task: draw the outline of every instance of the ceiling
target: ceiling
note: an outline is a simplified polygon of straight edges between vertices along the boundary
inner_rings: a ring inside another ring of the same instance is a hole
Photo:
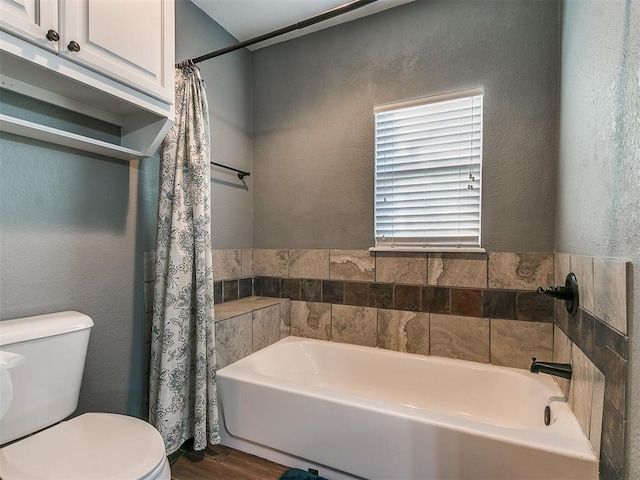
[[[296,23],[337,7],[351,2],[351,0],[190,0],[241,42]],[[249,49],[253,50],[284,41],[335,25],[349,21],[409,2],[414,0],[377,0],[375,2],[350,12],[302,29],[250,46]]]

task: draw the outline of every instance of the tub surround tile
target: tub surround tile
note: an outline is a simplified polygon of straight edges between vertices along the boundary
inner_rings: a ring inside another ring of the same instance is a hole
[[[579,302],[580,306],[589,312],[594,313],[595,304],[594,303],[594,287],[593,264],[593,257],[578,255],[570,255],[570,269],[576,276],[578,282],[579,292]],[[562,283],[558,283],[557,285],[564,285],[566,275],[562,279]]]
[[[562,363],[571,363],[571,355],[572,343],[564,333],[558,326],[554,325],[554,333],[553,340],[554,344],[553,349],[553,362]],[[556,378],[557,382],[565,395],[568,399],[570,390],[570,380],[561,378]]]
[[[426,355],[429,355],[429,315],[425,313],[408,312],[380,309],[378,312],[378,335],[377,346],[381,348],[402,352]]]
[[[624,480],[615,470],[611,461],[603,451],[601,446],[600,459],[600,468],[599,479],[602,480]]]
[[[246,314],[215,323],[216,349],[216,354],[217,364],[219,369],[224,367],[247,356],[252,353],[252,313],[246,313]]]
[[[343,305],[332,305],[332,318],[331,339],[336,342],[367,346],[375,347],[377,342],[377,309],[368,307],[358,307]]]
[[[626,360],[628,359],[628,337],[619,333],[600,320],[596,318],[594,323],[595,327],[595,336],[596,348],[601,348],[606,347],[610,349],[620,357]]]
[[[609,348],[596,344],[594,356],[595,365],[606,376],[605,391],[605,397],[622,416],[626,416],[625,402],[626,400],[626,383],[628,372],[628,362],[619,356]]]
[[[489,363],[490,359],[489,350],[489,319],[480,318],[430,314],[430,354],[445,357]]]
[[[565,307],[564,302],[554,301],[554,321],[561,329],[561,330],[567,334],[569,333],[569,326],[570,320],[569,315]]]
[[[595,318],[585,311],[580,309],[576,315],[570,318],[568,336],[573,339],[573,341],[585,354],[589,358],[593,358],[594,350]]]
[[[572,348],[572,371],[571,388],[569,398],[569,404],[577,419],[584,433],[588,437],[590,433],[591,409],[591,404],[593,392],[595,366],[589,360],[578,347]]]
[[[605,400],[603,410],[603,424],[601,440],[601,459],[603,452],[610,461],[613,468],[620,476],[624,478],[624,461],[625,441],[624,437],[625,427],[625,420],[611,404]]]
[[[277,277],[289,277],[289,250],[277,249],[254,249],[253,254],[253,270],[255,275]]]
[[[369,306],[369,283],[353,282],[345,282],[344,289],[344,303],[349,305],[358,306]]]
[[[331,305],[322,303],[311,302],[291,301],[291,335],[296,336],[321,340],[331,340]]]
[[[280,293],[282,298],[288,298],[292,300],[301,300],[301,283],[300,279],[296,278],[281,278],[281,289]]]
[[[295,278],[329,279],[329,250],[323,249],[314,249],[312,250],[289,250],[289,276]]]
[[[281,322],[280,305],[274,305],[269,307],[263,308],[252,312],[253,342],[253,353],[276,342],[280,339],[281,333]]]
[[[426,254],[397,253],[377,252],[375,256],[375,282],[381,282],[405,284],[427,285],[427,258]]]
[[[553,285],[559,285],[560,280],[564,280],[567,274],[571,271],[571,267],[570,262],[571,254],[564,252],[557,252],[557,251],[553,253],[553,264],[554,280]]]
[[[241,250],[223,249],[214,249],[212,252],[212,256],[214,280],[236,279],[242,275],[241,264],[242,266]]]
[[[254,276],[253,261],[253,249],[241,249],[241,276],[246,277],[250,277]]]
[[[369,306],[379,308],[393,308],[393,284],[385,284],[371,283],[369,286]]]
[[[488,262],[489,288],[504,289],[527,290],[535,290],[540,286],[549,286],[553,284],[554,278],[554,271],[553,267],[554,255],[547,253],[490,253]]]
[[[300,289],[301,287],[301,293],[300,298],[302,301],[313,302],[321,302],[322,298],[322,280],[302,279]]]
[[[512,319],[516,318],[516,292],[509,290],[482,290],[482,312],[481,316],[485,318],[489,318]]]
[[[487,288],[487,258],[486,254],[463,254],[433,253],[429,255],[428,264],[428,284],[432,285],[458,287]]]
[[[322,303],[341,304],[344,302],[344,282],[340,281],[322,280]]]
[[[223,303],[222,285],[222,281],[217,281],[215,282],[214,283],[214,304],[217,305]]]
[[[241,278],[238,280],[239,286],[239,298],[244,298],[249,297],[253,295],[253,278]]]
[[[581,402],[588,406],[584,406],[583,410],[589,410],[591,424],[588,432],[589,438],[593,440],[592,444],[597,447],[598,431],[601,427],[601,419],[598,414],[601,409],[600,391],[604,388],[604,398],[624,420],[626,413],[625,407],[626,397],[626,384],[628,372],[628,337],[597,317],[592,315],[581,306],[577,315],[569,317],[560,302],[555,302],[556,338],[560,331],[567,336],[572,346],[572,365],[577,357],[580,362],[580,355],[584,356],[592,367],[594,380],[590,398]],[[571,383],[572,391],[576,389],[579,383],[576,376]],[[606,468],[607,459],[604,455],[601,459]],[[581,397],[585,392],[573,393]],[[604,387],[601,382],[604,377]],[[598,261],[594,258],[594,265]]]
[[[439,287],[423,287],[421,293],[421,310],[425,312],[444,314],[451,314],[451,293],[449,288]]]
[[[222,282],[223,286],[223,301],[227,302],[239,299],[239,289],[238,280],[236,279],[234,280],[225,280]]]
[[[539,294],[537,292],[525,291],[518,291],[516,294],[516,318],[519,320],[528,321],[547,322],[552,323],[554,320],[554,298]],[[560,302],[564,306],[564,302]]]
[[[285,303],[289,303],[289,299],[282,299],[267,297],[252,296],[230,302],[226,302],[215,306],[215,313],[214,317],[216,322],[233,317],[242,315],[260,309]]]
[[[603,412],[605,397],[605,376],[596,368],[594,368],[594,379],[591,406],[589,439],[592,446],[597,455],[600,456],[602,427]]]
[[[261,277],[259,276],[254,278],[254,291],[256,296],[273,297],[277,298],[280,297],[280,278],[274,277]]]
[[[289,302],[289,299],[282,299],[271,297],[253,296],[245,299],[239,300],[236,302],[232,302],[232,304],[240,305],[244,307],[248,310],[253,311],[258,309]]]
[[[553,285],[564,285],[567,274],[571,272],[570,258],[571,258],[570,254],[562,252],[556,252],[554,255],[554,280]]]
[[[482,297],[482,291],[475,289],[459,289],[451,288],[451,313],[454,315],[460,315],[482,317],[483,308]]]
[[[491,319],[491,332],[490,336],[491,364],[518,368],[529,369],[533,356],[542,361],[551,361],[553,354],[553,324],[545,323]]]
[[[393,308],[397,310],[416,311],[420,311],[421,303],[421,287],[410,285],[396,285],[394,287],[394,293]]]
[[[623,334],[627,334],[627,294],[628,290],[627,279],[627,262],[620,260],[595,257],[593,261],[594,293],[594,314],[608,324]]]
[[[290,336],[291,332],[291,302],[285,302],[280,304],[280,339]]]
[[[240,304],[236,302],[231,302],[223,303],[214,307],[214,321],[217,322],[225,320],[233,317],[237,317],[251,312],[245,305]]]
[[[330,267],[329,278],[333,280],[346,280],[371,282],[375,281],[375,257],[367,250],[330,250]]]

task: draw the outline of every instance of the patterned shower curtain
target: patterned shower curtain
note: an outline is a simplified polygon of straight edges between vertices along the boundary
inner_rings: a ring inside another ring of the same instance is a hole
[[[150,423],[156,427],[164,438],[167,454],[174,453],[187,439],[194,438],[194,450],[203,450],[208,442],[219,444],[218,414],[216,389],[213,282],[211,232],[210,157],[208,107],[203,83],[197,67],[187,66],[176,69],[175,123],[161,146],[160,186],[157,225],[156,276],[152,333],[149,412]]]

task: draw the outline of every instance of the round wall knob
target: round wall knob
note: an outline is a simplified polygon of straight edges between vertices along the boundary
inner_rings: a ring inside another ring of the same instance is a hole
[[[80,46],[77,42],[73,41],[70,41],[67,47],[69,51],[76,52],[80,51]]]
[[[55,30],[51,29],[49,29],[46,35],[47,40],[52,41],[58,41],[60,37],[59,36],[59,35]]]

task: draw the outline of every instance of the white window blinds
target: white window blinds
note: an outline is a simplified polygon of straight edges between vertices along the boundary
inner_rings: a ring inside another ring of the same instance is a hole
[[[409,246],[459,248],[480,248],[483,92],[481,88],[466,91],[375,107],[375,228],[376,246]]]

